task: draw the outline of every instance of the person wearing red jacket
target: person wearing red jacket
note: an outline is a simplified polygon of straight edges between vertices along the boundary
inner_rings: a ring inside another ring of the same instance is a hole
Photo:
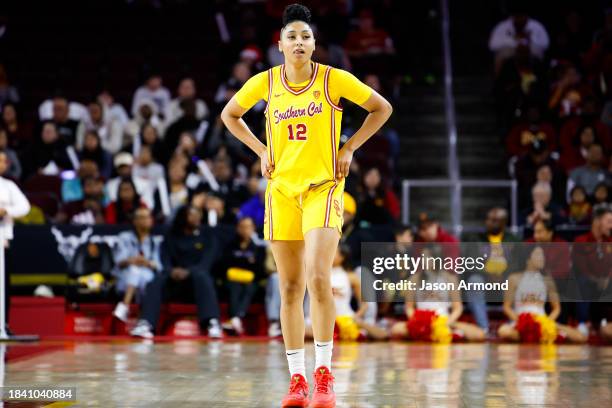
[[[611,298],[612,286],[609,281],[612,274],[612,208],[610,204],[605,203],[594,206],[591,231],[576,238],[573,249],[574,270],[579,290],[581,302],[577,304],[577,311],[580,331],[588,332],[586,323],[590,320],[595,322],[601,318],[610,318],[610,316],[603,316],[599,307],[595,304],[591,313],[591,301],[600,301]]]
[[[424,213],[420,215],[417,236],[414,242],[427,243],[442,243],[444,257],[458,257],[460,254],[459,240],[441,227],[437,219],[431,217]]]

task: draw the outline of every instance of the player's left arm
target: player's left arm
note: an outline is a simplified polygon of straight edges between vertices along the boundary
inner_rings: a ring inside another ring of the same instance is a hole
[[[383,97],[375,91],[368,87],[349,73],[349,77],[345,76],[345,80],[339,81],[341,86],[351,87],[339,95],[356,102],[369,113],[361,126],[339,151],[336,166],[336,173],[338,178],[348,177],[351,162],[353,157],[353,153],[360,147],[381,128],[391,115],[393,110],[392,105]],[[363,87],[369,88],[370,94],[365,101],[356,101],[351,98],[351,94],[357,89],[363,89]]]

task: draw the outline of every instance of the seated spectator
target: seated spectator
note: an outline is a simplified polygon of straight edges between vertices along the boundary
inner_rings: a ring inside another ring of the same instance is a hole
[[[573,246],[573,260],[575,276],[577,282],[581,301],[577,305],[577,318],[579,323],[578,328],[583,334],[588,336],[589,328],[587,324],[589,321],[597,323],[604,317],[603,306],[599,301],[611,289],[610,284],[612,257],[612,207],[608,204],[601,204],[593,208],[593,214],[591,226],[591,230],[587,233],[577,237]]]
[[[196,106],[195,101],[187,99],[181,102],[181,107],[183,111],[183,115],[168,127],[165,134],[163,142],[166,155],[165,161],[169,159],[175,151],[184,133],[195,135],[200,129],[203,122],[196,117]]]
[[[52,106],[53,112],[51,120],[56,126],[60,139],[69,146],[74,146],[77,138],[78,128],[82,125],[80,121],[73,119],[69,117],[69,104],[67,99],[63,97],[54,97]]]
[[[155,191],[160,180],[164,179],[165,175],[164,167],[160,164],[154,161],[151,147],[147,145],[141,147],[139,155],[132,169],[132,176],[145,180],[149,183],[148,191]]]
[[[83,122],[83,126],[79,127],[77,135],[76,144],[77,149],[82,149],[86,132],[92,131],[97,133],[100,139],[100,143],[103,149],[115,155],[121,149],[123,142],[123,124],[118,120],[111,117],[105,110],[101,102],[97,101],[93,101],[88,104],[87,110],[88,114]]]
[[[180,209],[175,218],[171,229],[164,239],[163,255],[164,273],[156,275],[153,281],[146,287],[142,302],[142,312],[141,319],[130,334],[142,337],[151,337],[159,319],[161,303],[164,298],[179,299],[185,301],[194,298],[197,306],[198,319],[201,327],[208,330],[209,337],[218,338],[223,336],[222,329],[219,322],[220,312],[216,291],[211,269],[214,262],[218,256],[219,246],[217,239],[210,229],[201,227],[202,217],[201,211],[191,206],[187,206]]]
[[[54,116],[54,110],[56,103],[56,99],[66,99],[61,95],[59,96],[55,96],[42,102],[39,106],[38,111],[38,119],[42,122],[53,120]],[[67,108],[68,110],[68,118],[75,121],[79,122],[84,120],[87,115],[87,111],[86,107],[82,104],[74,101],[70,101]]]
[[[165,121],[170,124],[174,122],[185,114],[181,105],[185,100],[193,100],[195,103],[195,117],[199,120],[203,120],[207,118],[209,114],[208,106],[206,104],[203,100],[197,98],[195,81],[191,78],[188,77],[181,80],[177,89],[177,97],[170,102],[166,110],[165,117]]]
[[[82,178],[82,189],[83,198],[63,205],[61,210],[57,217],[58,222],[80,225],[96,225],[105,223],[104,211],[106,200],[104,194],[104,184],[102,179],[98,177],[90,175]]]
[[[595,188],[593,195],[593,205],[596,205],[606,203],[612,203],[612,197],[610,191],[610,184],[608,183],[600,182]]]
[[[145,125],[149,124],[155,128],[160,135],[164,127],[164,123],[160,115],[156,104],[152,100],[146,99],[141,99],[137,106],[137,110],[132,119],[127,122],[124,127],[124,132],[123,147],[127,146],[135,142]]]
[[[0,110],[2,110],[5,104],[10,103],[17,104],[20,102],[20,98],[19,93],[16,87],[9,81],[7,72],[4,64],[0,64]]]
[[[498,23],[492,31],[489,40],[489,48],[495,55],[495,59],[496,73],[498,73],[505,59],[514,55],[519,46],[527,47],[533,57],[543,59],[545,53],[549,46],[549,36],[544,26],[538,21],[529,17],[525,4],[518,4],[512,11],[510,17]]]
[[[63,203],[67,203],[78,200],[83,199],[83,189],[82,180],[88,177],[100,178],[100,174],[98,166],[96,162],[90,159],[85,159],[81,161],[80,166],[76,173],[76,177],[63,177],[61,184],[61,199]]]
[[[264,178],[254,178],[254,182],[257,184],[255,194],[248,200],[240,206],[237,216],[240,218],[248,217],[252,219],[258,229],[264,227],[265,201],[265,193],[267,185],[267,180]]]
[[[568,190],[570,190],[576,185],[583,186],[590,197],[593,194],[596,186],[602,182],[612,182],[612,176],[608,170],[604,166],[604,158],[602,149],[600,145],[594,144],[589,147],[585,165],[576,168],[570,173],[568,181]]]
[[[517,116],[517,112],[528,110],[528,105],[534,102],[538,103],[546,97],[548,90],[546,74],[543,63],[538,59],[530,55],[529,48],[525,46],[519,46],[516,50],[515,55],[506,60],[502,65],[495,81],[495,91],[498,108],[498,114],[502,124],[505,128]]]
[[[577,185],[571,189],[569,196],[571,198],[566,211],[566,216],[569,223],[579,225],[586,225],[590,224],[590,220],[592,207],[588,200],[588,196],[584,187]]]
[[[239,220],[236,229],[236,237],[225,250],[222,262],[227,287],[229,291],[229,312],[230,320],[222,325],[224,329],[232,330],[239,335],[245,333],[242,321],[246,315],[248,308],[259,285],[259,281],[264,277],[265,248],[256,244],[253,240],[255,232],[255,224],[251,218],[247,217]]]
[[[118,238],[117,251],[115,255],[117,282],[116,290],[123,295],[123,299],[115,307],[113,315],[123,322],[128,322],[129,307],[135,296],[142,297],[145,293],[146,287],[157,275],[162,273],[161,248],[161,242],[154,239],[151,233],[153,225],[153,219],[150,210],[144,208],[140,208],[135,211],[132,224],[134,229],[119,234]]]
[[[163,143],[160,138],[156,127],[155,127],[150,124],[145,124],[141,130],[139,136],[132,145],[126,148],[126,151],[130,152],[136,158],[140,153],[140,148],[143,146],[150,146],[155,162],[163,163],[165,155]]]
[[[112,155],[102,147],[100,138],[96,131],[91,130],[86,132],[84,138],[83,148],[78,153],[80,161],[87,160],[94,161],[97,165],[101,175],[106,179],[110,177],[112,169]]]
[[[521,157],[514,166],[514,176],[518,183],[518,200],[519,208],[527,208],[531,203],[531,190],[534,184],[539,181],[547,182],[553,186],[553,195],[565,201],[566,176],[564,172],[560,167],[555,159],[553,159],[545,143],[535,140],[532,145],[528,154]],[[541,170],[545,166],[549,167],[550,173],[546,170]],[[548,179],[552,177],[552,181]]]
[[[565,189],[567,185],[567,178],[560,168],[557,168],[554,173],[549,164],[544,164],[537,169],[536,178],[532,185],[541,182],[549,183],[553,189],[553,196],[552,201],[558,203],[562,203],[566,202],[566,193]]]
[[[534,225],[533,236],[524,241],[528,243],[540,243],[545,255],[545,263],[543,271],[545,275],[551,276],[555,281],[557,287],[561,289],[562,293],[566,293],[567,285],[574,283],[568,281],[570,274],[571,259],[570,258],[570,246],[566,241],[555,234],[554,225],[549,221],[540,220]]]
[[[117,199],[118,187],[122,178],[130,177],[134,183],[138,193],[148,208],[154,208],[154,202],[153,191],[149,182],[146,180],[140,177],[132,175],[132,170],[134,162],[132,155],[128,153],[123,152],[116,155],[114,159],[114,165],[117,176],[106,183],[106,190],[110,201],[114,201]]]
[[[425,213],[421,213],[419,217],[419,223],[415,242],[420,243],[439,243],[444,244],[443,251],[445,257],[457,257],[460,253],[459,240],[441,227],[439,221],[435,218]]]
[[[139,208],[146,208],[146,206],[141,200],[134,183],[131,178],[122,178],[118,186],[117,200],[111,202],[105,209],[105,219],[107,224],[127,224],[132,222],[135,211]]]
[[[171,95],[168,89],[163,86],[162,77],[157,73],[151,73],[147,78],[144,84],[135,91],[132,102],[132,110],[131,108],[132,115],[137,116],[140,106],[143,101],[151,101],[155,104],[156,111],[163,115],[171,101]]]
[[[96,100],[101,103],[105,113],[104,116],[106,122],[112,122],[116,121],[123,127],[128,123],[129,119],[128,115],[124,108],[121,104],[115,102],[114,98],[110,92],[105,89],[98,95]]]
[[[7,157],[8,163],[8,168],[3,176],[16,180],[19,180],[22,174],[22,170],[21,163],[17,154],[13,149],[9,147],[8,134],[4,128],[0,127],[0,150],[4,151]]]
[[[20,151],[25,148],[28,143],[33,139],[32,128],[26,124],[22,123],[19,119],[15,105],[7,103],[3,105],[0,121],[0,128],[4,128],[6,130],[8,139],[8,146],[14,149],[19,149]]]
[[[505,292],[503,305],[504,313],[511,322],[503,324],[498,331],[498,335],[502,340],[511,341],[521,341],[520,335],[516,327],[520,314],[527,313],[546,316],[555,322],[561,312],[561,305],[555,282],[545,269],[546,261],[544,250],[539,247],[532,247],[523,272],[519,272],[511,275],[509,281],[509,290]],[[587,337],[572,327],[556,323],[557,332],[563,338],[574,343],[583,343],[587,341]],[[551,311],[549,315],[545,310],[546,303],[550,303]]]
[[[187,174],[183,165],[175,161],[171,161],[168,165],[167,170],[167,197],[161,197],[162,192],[158,189],[155,196],[155,213],[157,219],[162,219],[171,220],[178,209],[185,205],[189,204],[190,195],[190,191],[186,183]],[[166,204],[162,201],[166,199]],[[165,204],[168,208],[164,209]]]
[[[358,216],[360,221],[364,221],[373,224],[390,224],[399,218],[400,212],[400,207],[398,198],[390,188],[386,187],[383,181],[379,170],[375,166],[364,173],[362,181],[362,193],[361,193],[358,206],[359,210]]]
[[[78,246],[68,266],[68,274],[71,278],[76,279],[79,289],[87,289],[87,293],[96,293],[107,290],[111,285],[111,275],[114,264],[113,256],[111,248],[105,242],[94,242],[91,240]],[[70,299],[70,294],[67,298],[73,301],[76,299]],[[80,295],[81,290],[77,291]]]
[[[559,139],[562,155],[581,153],[582,158],[575,166],[583,164],[586,156],[586,151],[591,144],[600,144],[607,153],[612,152],[612,136],[609,129],[599,118],[599,111],[596,99],[590,96],[585,99],[580,115],[570,118],[562,125],[559,136]]]
[[[72,164],[70,160],[66,149],[67,145],[59,136],[56,125],[52,122],[47,122],[43,124],[41,134],[35,140],[27,156],[26,166],[28,170],[26,174],[29,175],[35,173],[46,172],[46,174],[57,174],[63,169],[72,169]]]
[[[205,220],[203,220],[205,225],[212,227],[214,227],[220,224],[236,224],[236,214],[228,210],[223,196],[218,193],[220,192],[209,191],[206,197],[204,211]]]
[[[555,224],[560,224],[563,219],[561,209],[557,203],[552,202],[552,189],[549,183],[539,182],[532,187],[532,205],[523,211],[522,212],[519,218],[519,224],[531,227],[539,220],[551,221]]]
[[[590,146],[597,143],[597,137],[594,129],[591,125],[587,125],[579,130],[571,146],[566,146],[563,150],[560,157],[560,162],[567,172],[568,172],[579,166],[584,165]]]
[[[363,9],[360,13],[358,19],[358,25],[357,29],[350,31],[348,35],[344,46],[349,56],[358,58],[383,54],[395,54],[392,37],[383,29],[376,28],[374,18],[372,11]]]
[[[461,277],[470,283],[498,282],[506,277],[509,272],[515,270],[514,260],[515,250],[515,245],[502,245],[519,242],[519,238],[506,230],[508,223],[508,213],[506,209],[501,207],[494,207],[487,212],[485,223],[485,232],[465,236],[465,241],[475,243],[465,247],[472,257],[484,257],[486,261],[483,270],[475,269]],[[471,290],[465,293],[467,304],[479,327],[488,332],[489,324],[485,291]]]
[[[228,213],[237,214],[241,205],[250,197],[248,191],[244,185],[240,183],[234,173],[231,160],[227,158],[224,159],[215,159],[212,168],[212,173],[216,180],[219,186],[217,193],[226,203],[225,207],[226,207]]]
[[[218,87],[214,98],[214,102],[221,107],[225,105],[244,84],[250,78],[252,73],[248,64],[244,62],[238,62],[233,67],[231,77]]]
[[[514,125],[510,132],[506,141],[506,149],[509,156],[521,156],[529,153],[534,141],[537,140],[545,143],[551,151],[557,151],[556,140],[556,133],[554,127],[549,123],[542,119],[540,109],[536,104],[533,104],[525,110],[522,120]]]
[[[553,82],[551,95],[548,102],[548,106],[558,119],[564,119],[581,113],[591,91],[588,84],[584,83],[580,74],[577,69],[573,64],[566,62],[558,67],[556,76],[557,80]]]

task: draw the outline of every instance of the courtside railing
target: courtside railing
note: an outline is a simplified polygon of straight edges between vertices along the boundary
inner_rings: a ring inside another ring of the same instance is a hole
[[[426,179],[410,180],[406,179],[402,181],[402,222],[407,225],[410,220],[410,205],[411,189],[415,187],[424,188],[449,188],[453,190],[451,194],[455,196],[457,201],[452,203],[456,216],[451,218],[452,228],[456,236],[461,236],[463,229],[463,216],[462,205],[463,189],[466,187],[489,188],[508,188],[510,195],[510,215],[511,231],[518,232],[518,210],[517,197],[518,185],[516,180],[462,180]]]

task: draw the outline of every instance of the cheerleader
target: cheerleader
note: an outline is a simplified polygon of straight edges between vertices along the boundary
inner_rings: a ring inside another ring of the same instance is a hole
[[[462,314],[463,308],[460,292],[458,288],[459,283],[456,274],[443,270],[436,270],[433,264],[426,263],[425,267],[415,274],[410,280],[416,289],[424,286],[423,281],[434,284],[433,287],[438,287],[442,284],[452,284],[453,290],[406,290],[405,303],[405,312],[409,321],[414,314],[416,310],[427,310],[435,312],[437,316],[447,316],[447,324],[454,335],[466,341],[483,341],[486,337],[486,332],[474,324],[458,321]],[[394,324],[391,329],[391,336],[395,338],[411,338],[406,321],[402,321]],[[426,248],[422,251],[425,258],[440,256],[433,254],[439,252],[431,248]]]
[[[545,262],[545,255],[543,249],[538,246],[531,250],[526,263],[525,271],[511,275],[509,279],[508,291],[506,292],[503,307],[504,312],[511,322],[501,325],[497,333],[500,339],[508,341],[520,341],[520,335],[516,325],[520,315],[526,313],[538,316],[546,316],[545,307],[547,300],[550,304],[552,312],[546,317],[555,322],[561,311],[559,296],[554,281],[549,274],[544,272]],[[560,337],[574,343],[583,343],[587,341],[587,337],[572,327],[555,323],[556,331]]]

